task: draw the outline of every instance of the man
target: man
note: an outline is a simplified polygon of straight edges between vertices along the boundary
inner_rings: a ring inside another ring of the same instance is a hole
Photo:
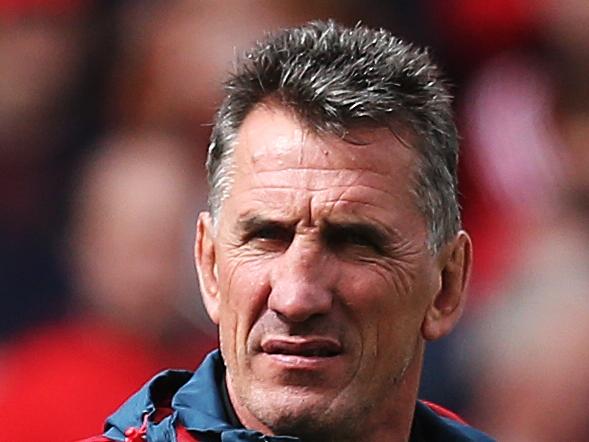
[[[210,211],[198,216],[195,253],[201,291],[208,314],[219,327],[220,351],[209,355],[195,374],[169,371],[158,376],[107,421],[105,440],[139,440],[262,441],[354,441],[491,440],[444,410],[415,400],[425,341],[439,339],[451,330],[461,315],[471,259],[471,242],[462,229],[456,197],[457,137],[450,109],[450,96],[426,53],[398,40],[383,30],[375,31],[359,26],[349,30],[330,22],[316,22],[268,37],[247,54],[226,86],[228,94],[218,114],[209,151]]]

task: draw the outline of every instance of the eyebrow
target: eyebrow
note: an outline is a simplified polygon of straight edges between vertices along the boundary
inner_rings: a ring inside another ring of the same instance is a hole
[[[258,215],[254,215],[243,219],[240,219],[237,224],[238,230],[245,233],[254,232],[262,228],[276,227],[279,228],[292,228],[295,223],[293,222],[286,222],[275,220],[269,219]]]
[[[389,233],[385,229],[368,222],[353,222],[331,223],[327,222],[323,235],[328,237],[333,234],[340,235],[349,235],[362,237],[369,241],[372,246],[381,253],[385,253],[397,240],[398,236],[395,232]]]
[[[389,242],[388,235],[383,229],[372,224],[364,222],[326,222],[326,230],[338,232],[342,232],[360,234],[373,241],[383,244]]]
[[[398,233],[393,230],[390,231],[368,222],[357,221],[349,222],[326,221],[325,225],[322,228],[323,234],[336,233],[347,233],[358,234],[363,236],[384,248],[399,239]],[[270,219],[259,215],[252,215],[238,221],[237,226],[239,231],[246,235],[261,229],[272,228],[289,229],[293,229],[297,221],[283,221]]]

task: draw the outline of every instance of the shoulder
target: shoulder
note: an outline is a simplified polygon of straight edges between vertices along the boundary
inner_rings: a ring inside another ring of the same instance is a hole
[[[217,396],[219,372],[224,368],[218,350],[208,355],[195,372],[180,370],[167,370],[155,376],[133,395],[114,413],[106,421],[103,435],[85,439],[79,442],[97,442],[135,440],[131,437],[137,437],[139,441],[149,432],[151,440],[168,440],[170,434],[175,433],[178,440],[195,440],[194,436],[190,437],[186,431],[187,423],[191,423],[201,415],[206,423],[222,421],[225,412]]]
[[[493,438],[479,430],[467,424],[461,417],[439,405],[424,401],[418,401],[416,405],[414,421],[412,433],[416,435],[419,434],[419,437],[412,437],[412,442],[415,441],[425,440],[435,442],[444,442],[448,441],[459,442],[494,442]]]
[[[192,372],[187,371],[167,370],[155,376],[138,391],[133,395],[114,413],[106,420],[105,431],[104,435],[99,435],[80,440],[77,442],[100,442],[125,441],[133,442],[138,441],[144,441],[147,431],[148,421],[157,424],[173,413],[169,405],[176,391],[190,379]]]

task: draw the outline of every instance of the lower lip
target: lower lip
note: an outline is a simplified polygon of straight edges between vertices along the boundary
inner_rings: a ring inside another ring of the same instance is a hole
[[[340,360],[340,356],[325,357],[313,356],[303,356],[279,354],[265,354],[273,363],[278,364],[286,368],[297,370],[297,369],[304,370],[315,370],[320,369],[337,362]]]

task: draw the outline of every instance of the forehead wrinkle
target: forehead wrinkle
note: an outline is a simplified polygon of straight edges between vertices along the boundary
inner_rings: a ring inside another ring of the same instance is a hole
[[[329,140],[307,134],[309,130],[297,129],[294,136],[278,134],[270,144],[261,143],[251,135],[244,140],[245,148],[242,153],[242,160],[248,163],[255,172],[298,170],[316,170],[353,171],[370,172],[386,176],[390,175],[405,167],[410,166],[412,161],[411,152],[396,156],[394,163],[389,162],[390,156],[390,147],[377,142],[359,146],[343,142],[341,139]],[[366,159],[367,150],[371,152],[370,158],[375,156],[383,160],[375,163]],[[317,164],[313,168],[307,164]],[[345,165],[353,163],[353,167]]]
[[[272,217],[283,218],[298,217],[302,208],[305,214],[310,214],[312,218],[329,218],[333,214],[340,218],[340,214],[366,220],[371,220],[375,218],[369,213],[383,212],[387,214],[391,214],[389,221],[393,222],[392,207],[386,207],[381,204],[383,198],[374,197],[372,202],[365,199],[350,197],[343,198],[335,197],[327,198],[317,202],[318,196],[310,196],[302,198],[300,202],[293,202],[291,201],[297,196],[287,195],[285,197],[277,199],[261,198],[251,201],[251,203],[239,217],[259,215],[266,218]],[[364,212],[360,210],[362,208],[369,208],[371,212]],[[285,198],[288,198],[292,203],[285,204]],[[386,193],[387,198],[391,197]]]
[[[332,205],[353,205],[369,207],[375,209],[381,210],[385,212],[393,208],[382,205],[384,201],[396,201],[395,197],[392,192],[371,186],[357,185],[352,188],[348,184],[334,185],[318,188],[310,188],[305,182],[305,187],[298,188],[299,192],[292,192],[294,186],[290,185],[286,185],[250,187],[249,189],[243,191],[243,193],[250,193],[255,197],[250,203],[257,207],[271,206],[281,210],[285,207],[296,211],[296,199],[303,198],[308,200],[311,208],[318,204]],[[301,194],[300,191],[306,191],[314,193],[306,195]],[[368,195],[366,190],[376,194]],[[235,193],[235,197],[239,198],[239,193]],[[316,203],[311,203],[312,198]],[[412,205],[409,209],[413,209]],[[279,195],[272,195],[274,193]]]
[[[388,167],[381,170],[372,170],[360,165],[356,167],[343,167],[336,165],[330,165],[333,167],[328,167],[328,165],[311,167],[303,164],[293,166],[292,164],[281,166],[281,163],[285,163],[284,161],[277,159],[275,163],[269,163],[266,167],[262,167],[262,162],[251,162],[252,169],[255,173],[260,174],[279,172],[287,172],[291,171],[296,172],[317,172],[321,171],[327,173],[356,172],[362,174],[372,174],[382,176],[390,176],[392,171]]]
[[[379,204],[364,200],[351,197],[341,198],[335,196],[321,200],[321,204],[338,205],[351,205],[371,207],[372,208],[381,210],[386,212],[388,209]],[[266,206],[274,206],[274,203],[272,199],[261,198],[258,200],[253,202],[254,205],[262,204]],[[285,207],[290,208],[294,208],[294,204],[284,204],[284,198],[282,198],[275,204],[276,208],[281,208]],[[376,201],[382,201],[382,199],[375,196],[373,199]],[[385,193],[388,198],[392,197],[385,192],[381,193]],[[279,188],[276,190],[281,190],[284,188]],[[312,198],[308,198],[309,202]]]
[[[350,198],[343,198],[345,199],[337,198],[325,200],[325,204],[330,204],[334,206],[340,205],[344,205],[346,206],[350,205],[365,206],[385,211],[387,211],[387,209],[380,205],[370,202],[363,200],[357,200]]]
[[[299,205],[295,204],[285,204],[285,199],[283,198],[279,200],[280,201],[263,199],[255,201],[251,201],[251,204],[244,206],[244,209],[236,215],[238,220],[246,218],[259,218],[281,220],[286,221],[297,217],[297,213],[300,209]]]
[[[343,188],[344,190],[352,187],[348,184],[332,185],[321,187],[311,187],[307,185],[304,187],[296,187],[292,185],[283,184],[285,185],[277,185],[267,186],[269,185],[252,186],[249,188],[242,191],[241,193],[252,191],[275,190],[286,190],[299,189],[306,190],[314,192],[326,192],[331,190],[335,190]],[[372,190],[389,195],[389,197],[393,193],[388,191],[380,188],[367,185],[356,185],[355,188],[359,190],[362,189],[367,189]]]
[[[390,177],[390,176],[369,171],[363,171],[352,176],[343,174],[342,170],[324,171],[332,175],[340,175],[337,183],[332,181],[322,186],[310,184],[318,181],[320,182],[327,178],[325,175],[317,176],[313,176],[318,170],[308,169],[287,169],[299,176],[294,177],[284,174],[288,170],[270,170],[253,174],[253,183],[249,185],[250,189],[256,188],[281,189],[296,188],[310,190],[324,190],[335,189],[343,187],[360,189],[362,188],[373,189],[391,194],[396,194],[395,189],[404,190],[395,186]],[[295,178],[299,181],[294,182],[288,178]],[[308,171],[311,176],[306,176],[305,171]],[[246,179],[247,175],[243,173],[242,177]]]
[[[339,207],[343,207],[342,210],[347,209],[358,209],[358,207],[369,207],[377,210],[386,211],[385,207],[383,207],[383,199],[388,200],[393,196],[387,191],[371,186],[356,183],[351,186],[346,186],[341,193],[332,196],[328,194],[328,198],[324,199],[324,204],[329,207],[328,213],[331,214]],[[361,197],[353,194],[359,189],[368,188],[370,192],[369,193],[363,192]],[[374,192],[375,192],[379,195],[372,195],[370,199],[366,197]],[[386,195],[382,198],[379,196],[383,193]]]
[[[387,173],[378,171],[373,171],[360,165],[353,167],[344,167],[330,164],[326,165],[311,166],[305,165],[292,165],[292,164],[277,168],[275,163],[270,163],[269,167],[266,168],[260,167],[260,161],[255,163],[251,163],[255,166],[257,173],[280,171],[289,171],[287,170],[303,171],[307,170],[312,171],[331,171],[335,172],[346,171],[370,172],[382,175],[387,175]],[[276,159],[277,164],[283,163],[283,161]]]
[[[252,164],[252,168],[241,168],[238,172],[239,175],[247,175],[248,171],[252,170],[257,175],[263,175],[275,173],[286,173],[290,172],[295,173],[321,173],[330,175],[339,175],[345,173],[349,173],[356,177],[360,177],[366,175],[375,175],[381,178],[390,176],[400,172],[388,167],[382,170],[374,170],[362,166],[352,167],[345,167],[335,166],[331,167],[315,166],[300,166],[286,165],[284,161],[276,160],[275,162],[269,163],[266,167],[262,167],[260,163],[256,165]]]

